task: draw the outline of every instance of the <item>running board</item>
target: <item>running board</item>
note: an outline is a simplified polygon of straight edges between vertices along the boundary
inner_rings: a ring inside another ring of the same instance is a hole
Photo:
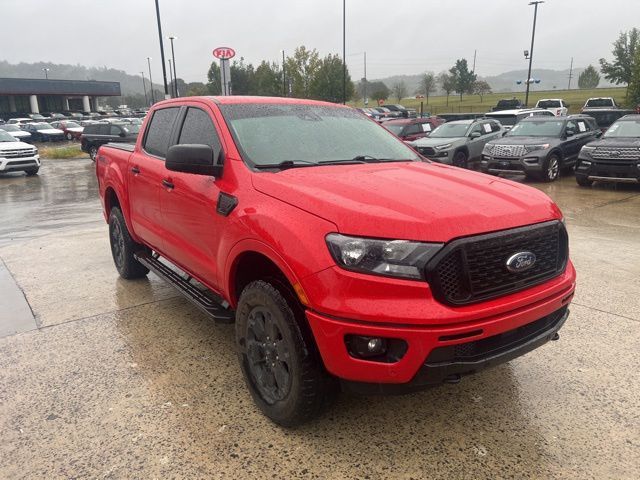
[[[182,275],[160,261],[158,253],[151,254],[144,252],[136,252],[133,257],[150,270],[177,289],[180,293],[215,321],[219,323],[233,323],[235,318],[234,311],[229,308],[229,304],[223,299],[214,293],[204,287],[200,288],[192,282],[192,278],[185,273]]]

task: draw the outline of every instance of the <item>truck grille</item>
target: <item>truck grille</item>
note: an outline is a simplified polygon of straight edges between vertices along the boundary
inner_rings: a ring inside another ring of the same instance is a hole
[[[492,151],[491,149],[491,154],[496,157],[501,157],[514,158],[523,156],[526,153],[524,145],[494,145]]]
[[[636,148],[630,148],[626,147],[622,148],[599,147],[591,154],[594,159],[625,160],[640,160],[640,149]]]
[[[7,159],[11,158],[25,158],[34,156],[36,154],[36,150],[32,148],[27,149],[22,149],[6,150],[0,151],[0,157],[7,158]]]
[[[435,298],[444,303],[455,305],[465,305],[516,292],[540,283],[558,275],[565,270],[568,258],[568,240],[565,228],[561,222],[555,221],[478,236],[463,238],[450,242],[436,258],[427,265],[426,277],[432,288]],[[537,257],[533,267],[521,272],[511,273],[506,266],[509,257],[518,252],[531,252]]]

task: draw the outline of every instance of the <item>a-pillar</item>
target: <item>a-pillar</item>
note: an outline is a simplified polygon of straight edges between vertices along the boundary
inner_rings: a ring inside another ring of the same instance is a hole
[[[65,96],[64,98],[63,96],[63,109],[64,111],[68,111],[70,110],[69,105],[69,98]]]
[[[83,112],[91,112],[91,109],[89,96],[86,95],[82,97],[83,103]]]
[[[7,98],[9,98],[9,108],[11,113],[15,113],[17,110],[15,99],[15,97],[11,95]]]
[[[39,113],[39,109],[37,96],[35,95],[30,95],[30,105],[31,113],[35,114]]]

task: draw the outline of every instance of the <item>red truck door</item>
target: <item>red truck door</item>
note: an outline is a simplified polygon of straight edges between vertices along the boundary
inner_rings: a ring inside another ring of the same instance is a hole
[[[172,107],[156,110],[148,124],[146,135],[142,138],[141,149],[134,152],[131,157],[128,165],[129,187],[130,217],[134,233],[145,242],[160,252],[164,251],[164,232],[166,228],[161,213],[161,193],[163,193],[163,182],[167,171],[164,165],[164,160],[168,149],[171,136],[179,111],[179,107]]]
[[[216,263],[220,232],[227,218],[216,212],[218,197],[220,190],[214,177],[165,170],[165,179],[171,186],[165,186],[161,199],[163,220],[165,226],[164,251],[169,259],[204,281],[212,288],[217,288],[217,272]],[[177,144],[204,144],[212,146],[216,151],[220,151],[220,140],[212,118],[212,113],[206,105],[194,103],[181,116],[184,120],[177,133]]]

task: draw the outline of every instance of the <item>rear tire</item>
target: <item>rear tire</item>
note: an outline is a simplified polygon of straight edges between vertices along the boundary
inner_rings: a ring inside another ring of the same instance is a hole
[[[579,186],[584,187],[590,187],[593,185],[594,181],[589,179],[585,176],[580,175],[576,175],[576,181]]]
[[[72,141],[73,139],[73,135],[70,133],[68,133],[66,134],[66,138],[68,141]]]
[[[134,242],[129,233],[123,216],[121,210],[117,207],[113,207],[110,213],[109,220],[109,235],[113,260],[117,270],[121,277],[125,279],[136,279],[144,277],[149,273],[148,269],[134,258],[134,252],[146,249],[144,246]]]
[[[256,404],[265,415],[275,423],[285,427],[292,427],[306,422],[319,415],[330,403],[337,389],[335,379],[326,372],[312,339],[305,335],[297,318],[294,312],[299,310],[288,303],[284,295],[272,284],[259,279],[246,286],[241,295],[236,313],[236,339],[239,360],[245,381]]]

